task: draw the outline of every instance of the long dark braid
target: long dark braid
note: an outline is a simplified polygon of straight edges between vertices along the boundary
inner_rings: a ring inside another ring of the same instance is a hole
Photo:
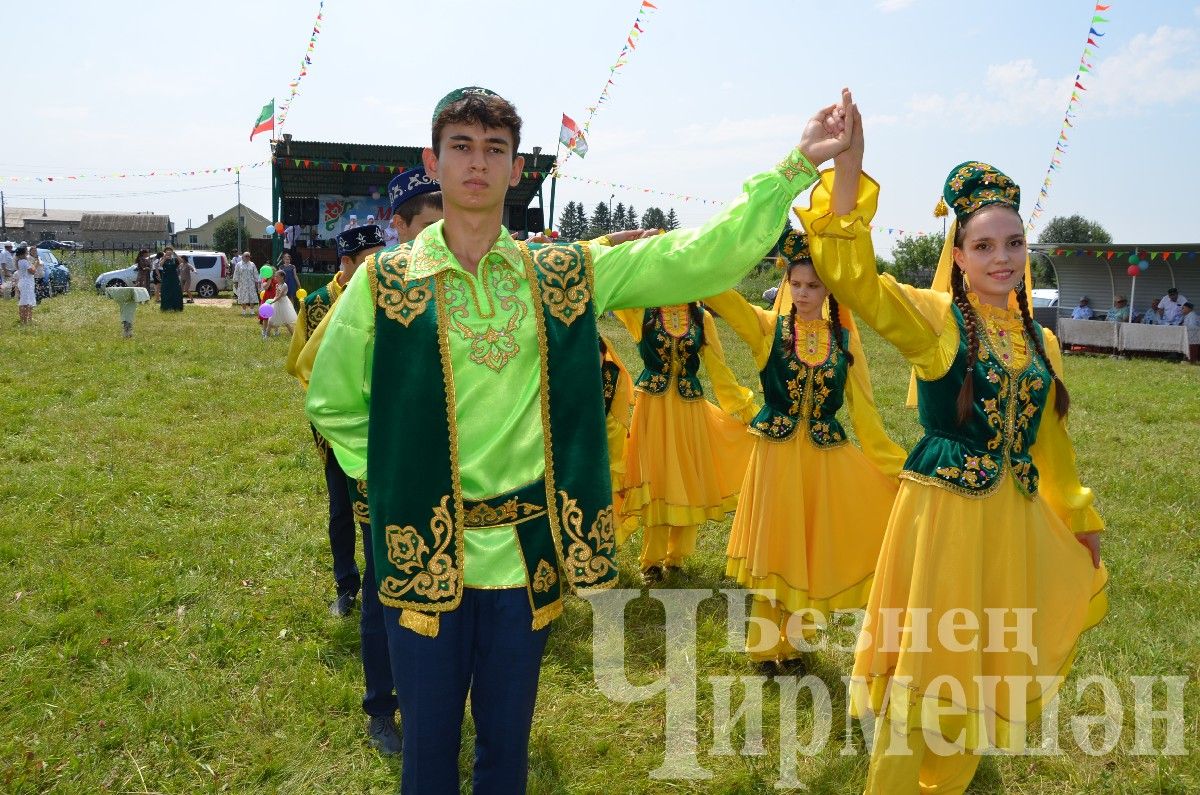
[[[1056,388],[1055,405],[1055,410],[1060,418],[1067,416],[1070,402],[1069,395],[1064,383],[1055,371],[1046,354],[1042,337],[1040,334],[1035,333],[1032,317],[1023,283],[1017,288],[1017,300],[1022,316],[1025,332],[1030,339],[1042,361],[1051,374]]]
[[[699,346],[701,347],[705,344],[704,333],[704,309],[700,302],[694,302],[689,304],[689,312],[691,319],[696,325],[699,331]]]
[[[839,304],[833,294],[829,292],[828,297],[829,311],[830,315],[829,320],[830,333],[834,342],[847,361],[848,366],[852,366],[854,362],[853,355],[849,352],[844,343],[842,337],[842,328],[839,311]]]
[[[975,313],[968,300],[962,270],[956,265],[952,265],[951,280],[953,301],[962,314],[967,335],[967,349],[965,375],[957,400],[958,424],[964,425],[971,415],[974,397],[973,370],[978,358],[979,340]]]

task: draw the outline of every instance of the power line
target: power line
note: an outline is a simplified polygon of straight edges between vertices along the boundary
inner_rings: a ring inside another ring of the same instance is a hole
[[[67,196],[48,196],[44,194],[13,194],[8,197],[14,199],[35,200],[46,198],[51,198],[55,201],[67,201],[81,199],[116,198],[146,196],[212,190],[233,186],[236,183],[230,182],[206,186],[150,191],[144,191],[117,193],[91,194],[78,194]]]

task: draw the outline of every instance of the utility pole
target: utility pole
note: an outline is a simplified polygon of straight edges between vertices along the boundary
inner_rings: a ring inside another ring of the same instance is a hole
[[[240,256],[243,250],[242,243],[242,231],[244,224],[240,194],[240,167],[236,172],[237,194],[237,223],[238,227],[237,234],[237,250],[236,254]]]
[[[5,235],[7,228],[5,214],[5,207],[3,191],[0,191],[0,228]]]

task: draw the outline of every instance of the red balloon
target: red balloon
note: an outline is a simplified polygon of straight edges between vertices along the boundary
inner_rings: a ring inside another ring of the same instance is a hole
[[[281,222],[276,222],[274,226],[276,233],[283,234],[285,230],[285,225]]]
[[[1127,274],[1131,277],[1135,277],[1139,275],[1140,271],[1139,267],[1136,265],[1130,265],[1127,269]]]

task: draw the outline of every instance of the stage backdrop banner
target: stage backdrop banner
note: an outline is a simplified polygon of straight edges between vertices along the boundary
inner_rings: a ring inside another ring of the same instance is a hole
[[[382,194],[380,199],[374,199],[369,196],[343,196],[326,194],[318,196],[320,211],[319,233],[322,238],[330,238],[341,232],[351,214],[355,215],[359,224],[365,224],[368,215],[373,215],[379,225],[385,226],[390,222],[392,211],[387,196]]]

